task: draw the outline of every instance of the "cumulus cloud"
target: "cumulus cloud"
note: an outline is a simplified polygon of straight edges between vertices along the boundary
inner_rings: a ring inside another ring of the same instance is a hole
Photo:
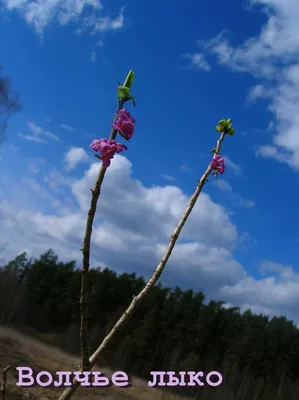
[[[239,304],[242,310],[248,309],[249,305],[255,313],[264,313],[270,315],[286,315],[291,319],[298,323],[299,319],[297,304],[299,300],[299,274],[295,272],[294,267],[287,265],[287,266],[276,263],[272,261],[263,261],[260,266],[262,271],[267,273],[267,277],[258,280],[251,277],[247,276],[242,279],[236,284],[230,286],[225,284],[218,293],[232,304]]]
[[[247,275],[242,265],[233,257],[233,251],[242,234],[238,232],[229,215],[223,207],[213,201],[208,194],[202,193],[170,259],[162,278],[165,283],[188,288],[202,289],[210,297],[227,301],[230,305],[241,305],[242,309],[250,308],[254,311],[272,314],[285,314],[299,323],[299,314],[297,310],[299,287],[299,276],[291,266],[283,266],[267,260],[260,264],[261,272],[268,274],[259,280]],[[187,204],[188,196],[178,186],[170,185],[148,187],[132,177],[130,160],[118,154],[107,172],[103,186],[93,229],[91,261],[92,266],[104,265],[119,271],[136,272],[141,275],[148,277],[157,264],[166,247],[171,233]],[[90,201],[90,191],[99,168],[99,162],[90,164],[80,178],[72,178],[53,168],[47,176],[42,177],[42,171],[28,182],[28,190],[32,190],[32,199],[39,198],[32,208],[26,207],[24,201],[16,203],[17,198],[9,195],[15,192],[14,187],[6,195],[6,200],[0,203],[0,223],[3,228],[0,232],[0,257],[2,263],[11,259],[24,249],[29,249],[32,256],[36,256],[50,247],[64,260],[74,259],[81,263],[81,251],[86,216]],[[54,198],[56,210],[50,212],[46,201],[53,203]]]
[[[104,262],[109,266],[118,270],[128,267],[147,275],[159,260],[173,230],[187,204],[188,196],[176,186],[162,186],[146,187],[139,181],[131,178],[131,164],[125,157],[117,155],[109,169],[103,187],[93,233],[93,262]],[[99,163],[95,162],[88,168],[80,179],[70,179],[57,171],[44,179],[47,188],[65,203],[68,197],[75,199],[78,205],[76,211],[64,212],[62,216],[22,210],[14,208],[12,202],[2,203],[0,207],[0,218],[5,228],[2,232],[7,242],[3,255],[8,258],[12,257],[22,248],[30,248],[36,254],[50,246],[66,259],[80,248],[84,229],[86,215],[90,200],[90,189],[98,172]],[[182,273],[191,284],[193,274],[204,274],[205,268],[215,262],[214,268],[220,269],[226,266],[219,276],[230,275],[229,279],[243,273],[242,267],[233,259],[231,252],[237,240],[237,230],[224,209],[213,201],[207,194],[203,193],[198,204],[195,208],[192,217],[183,230],[179,250],[175,251],[169,269],[175,269],[178,274]],[[31,179],[30,183],[35,194],[41,187]],[[222,259],[217,264],[217,255]],[[23,234],[29,227],[28,235]],[[49,185],[55,181],[55,187]],[[15,240],[7,240],[13,236]]]
[[[99,0],[3,0],[2,2],[8,10],[15,10],[19,12],[28,24],[32,26],[37,33],[42,37],[46,27],[53,21],[57,21],[60,25],[67,25],[72,22],[78,22],[82,27],[77,29],[81,31],[88,29],[93,32],[100,31],[118,30],[123,27],[124,22],[123,7],[120,11],[118,16],[114,18],[106,15],[99,16],[98,13],[103,7]],[[83,13],[87,10],[91,10],[90,13],[83,18]]]
[[[155,186],[148,188],[144,187],[140,181],[131,178],[131,164],[126,157],[118,156],[111,168],[111,172],[105,180],[101,197],[101,206],[99,210],[99,216],[112,223],[123,225],[128,231],[151,236],[154,240],[161,239],[166,240],[175,226],[188,202],[188,197],[176,186]],[[237,239],[237,230],[222,207],[212,201],[207,194],[203,193],[194,209],[193,216],[186,224],[183,236],[184,240],[200,240],[208,245],[215,242],[221,246],[231,248]],[[72,191],[79,204],[82,211],[86,212],[89,204],[90,191],[98,170],[98,163],[93,163],[85,173],[83,177],[72,184]]]
[[[261,82],[253,87],[249,94],[249,100],[255,101],[259,98],[268,98],[270,102],[270,109],[274,114],[277,120],[275,125],[276,129],[272,143],[264,145],[259,149],[258,154],[267,157],[271,157],[280,162],[286,163],[299,170],[299,119],[298,115],[299,103],[299,44],[298,40],[299,32],[299,10],[297,0],[251,0],[250,5],[257,10],[266,14],[267,20],[258,36],[249,38],[234,48],[230,43],[229,33],[225,30],[221,32],[215,37],[207,41],[201,40],[197,42],[198,51],[192,54],[192,60],[200,59],[205,60],[206,55],[215,56],[220,65],[224,65],[235,71],[249,73],[258,78]],[[192,61],[192,66],[196,68],[196,62]]]
[[[86,152],[83,148],[77,147],[73,147],[67,151],[64,158],[65,168],[69,171],[75,168],[79,163],[88,161],[90,159],[89,158]]]

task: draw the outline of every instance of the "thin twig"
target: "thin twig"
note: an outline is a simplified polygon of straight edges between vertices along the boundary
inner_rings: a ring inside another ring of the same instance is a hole
[[[81,370],[84,371],[88,369],[89,363],[88,340],[88,276],[90,257],[90,245],[92,232],[92,228],[97,206],[97,202],[100,195],[102,185],[106,171],[106,169],[101,166],[93,188],[91,191],[91,200],[87,218],[82,250],[83,256],[82,266],[80,304],[81,317],[80,328],[81,356]],[[114,124],[115,122],[119,111],[125,102],[119,100],[117,109],[113,121]],[[110,135],[110,139],[115,139],[117,132],[113,127]]]
[[[8,370],[12,368],[11,364],[3,369],[2,376],[2,380],[0,392],[1,394],[1,400],[6,400],[6,386],[7,376]]]
[[[204,185],[207,181],[208,177],[212,171],[212,167],[209,166],[198,182],[197,186],[193,194],[190,198],[187,206],[179,222],[171,235],[169,243],[160,261],[153,274],[146,284],[142,291],[135,297],[133,297],[132,302],[99,346],[91,357],[90,356],[88,367],[85,369],[90,371],[95,364],[99,355],[108,344],[119,329],[132,314],[137,306],[155,284],[161,275],[172,252],[180,233],[195,205]],[[65,389],[59,399],[60,400],[65,400],[70,399],[73,394],[80,385],[80,383],[74,378],[72,386]],[[219,154],[221,149],[221,144],[224,138],[225,134],[221,133],[220,137],[217,142],[217,145],[215,150],[215,154]]]

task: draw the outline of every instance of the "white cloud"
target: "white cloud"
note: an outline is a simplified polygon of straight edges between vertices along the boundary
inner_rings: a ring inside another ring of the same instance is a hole
[[[97,57],[95,52],[92,52],[90,58],[91,61],[94,62],[96,61]]]
[[[23,133],[19,133],[19,137],[25,140],[34,142],[39,143],[49,144],[48,143],[48,142],[43,139],[40,138],[36,136],[28,135],[24,135]]]
[[[65,165],[65,168],[69,171],[75,168],[79,163],[88,161],[89,159],[88,155],[87,154],[83,148],[77,147],[72,147],[65,155],[64,161]]]
[[[36,179],[32,178],[24,178],[23,180],[22,178],[22,183],[29,186],[34,193],[40,197],[44,199],[47,198],[48,194],[47,190],[40,185]]]
[[[61,128],[68,131],[72,132],[73,131],[73,127],[70,126],[65,124],[61,124],[60,127]]]
[[[247,276],[242,279],[236,284],[230,286],[226,285],[221,288],[219,292],[222,297],[227,299],[232,304],[240,304],[242,310],[249,308],[258,313],[263,313],[271,315],[284,315],[298,323],[299,319],[297,304],[299,300],[299,274],[295,272],[294,268],[289,265],[285,266],[271,261],[265,261],[261,263],[261,268],[263,272],[267,272],[268,276],[262,279],[257,280],[252,277]]]
[[[49,173],[48,175],[44,176],[43,180],[51,191],[56,194],[60,194],[64,192],[64,189],[69,187],[72,183],[73,182],[73,178],[71,178],[68,176],[63,175],[60,171],[55,168],[52,168]]]
[[[38,158],[34,159],[28,160],[28,168],[31,173],[35,175],[39,174],[40,172],[40,166],[46,163],[47,162],[43,159],[41,158]]]
[[[258,156],[262,156],[266,158],[272,158],[277,160],[278,161],[287,163],[291,161],[289,154],[283,152],[278,150],[275,146],[271,145],[262,145],[257,149],[256,154]]]
[[[273,274],[282,276],[285,278],[291,278],[295,275],[295,271],[291,265],[284,265],[268,260],[263,260],[260,264],[260,272],[265,275]]]
[[[118,16],[115,19],[105,16],[97,19],[94,23],[94,31],[97,32],[95,31],[103,32],[111,30],[118,30],[122,28],[124,24],[124,8],[121,8],[121,9]]]
[[[95,14],[89,16],[82,21],[82,31],[89,30],[94,34],[97,33],[102,33],[110,31],[116,31],[122,29],[124,25],[124,8],[121,8],[118,14],[115,18],[106,15],[100,17]]]
[[[246,250],[253,247],[253,246],[257,244],[257,241],[251,237],[249,233],[247,232],[245,232],[239,235],[239,244],[242,249]]]
[[[107,173],[103,186],[93,234],[93,261],[103,261],[112,268],[120,269],[128,265],[142,273],[148,274],[157,262],[162,250],[165,246],[173,229],[187,204],[188,198],[177,186],[166,186],[146,187],[131,177],[131,163],[124,157],[117,155]],[[2,203],[0,209],[0,218],[5,226],[6,238],[15,237],[13,241],[7,240],[8,244],[3,253],[6,257],[11,257],[22,248],[31,248],[35,254],[50,246],[65,258],[69,258],[72,251],[80,248],[85,222],[86,214],[90,200],[90,189],[93,185],[100,163],[96,162],[91,165],[80,180],[76,180],[63,176],[57,171],[52,171],[50,176],[44,178],[49,190],[61,195],[64,203],[73,195],[80,207],[76,211],[70,210],[61,216],[23,210],[13,208],[13,202]],[[201,198],[195,208],[191,218],[186,225],[182,234],[181,255],[185,252],[185,268],[186,280],[190,275],[188,268],[188,261],[189,247],[194,244],[192,252],[198,254],[198,274],[207,261],[209,264],[217,252],[223,255],[223,262],[227,263],[227,274],[236,275],[229,268],[238,269],[242,275],[242,269],[229,253],[237,241],[237,231],[223,208],[212,201],[207,194],[202,193]],[[23,234],[30,220],[31,229],[27,236]],[[178,268],[174,257],[171,268]],[[32,189],[36,192],[37,186],[32,184]],[[196,274],[196,264],[192,260],[194,270]],[[55,182],[55,186],[49,185]],[[68,188],[70,193],[66,195]]]
[[[225,163],[226,167],[233,170],[233,172],[237,175],[242,175],[243,173],[241,166],[231,160],[227,155],[223,155],[223,156]]]
[[[260,84],[258,84],[249,89],[248,97],[247,98],[250,103],[253,103],[257,101],[258,99],[265,98],[269,97],[270,92],[269,91],[264,85]]]
[[[187,53],[182,56],[186,59],[189,59],[190,61],[190,66],[191,68],[200,69],[204,71],[210,71],[211,69],[210,65],[209,64],[206,60],[203,54],[197,53],[189,54],[191,53]]]
[[[241,305],[242,309],[250,308],[254,311],[275,314],[283,314],[299,322],[298,302],[299,298],[299,276],[292,266],[285,266],[269,261],[263,261],[260,266],[262,272],[269,275],[258,280],[248,275],[237,260],[233,257],[232,251],[241,237],[247,242],[252,240],[248,234],[238,232],[224,208],[214,202],[206,193],[202,193],[185,227],[163,275],[167,283],[204,290],[209,297],[225,300],[232,305]],[[118,271],[134,271],[141,275],[148,276],[157,264],[168,242],[171,233],[187,204],[188,196],[177,186],[161,186],[147,187],[131,176],[131,164],[125,157],[117,155],[108,170],[104,182],[95,220],[92,239],[91,265],[95,266],[100,263]],[[38,194],[39,199],[29,211],[25,206],[24,199],[20,203],[17,197],[6,197],[6,201],[0,202],[0,223],[3,228],[0,232],[0,259],[10,260],[23,249],[29,249],[32,256],[36,256],[50,247],[64,260],[76,259],[81,263],[81,252],[86,216],[90,200],[90,192],[101,163],[95,162],[89,166],[81,178],[75,179],[64,175],[59,171],[54,169],[43,179],[48,186],[43,185],[43,180],[31,181],[32,199]],[[42,207],[47,210],[47,200],[56,207],[62,207],[58,214],[42,211]],[[48,195],[47,192],[56,193],[56,199]],[[72,200],[77,201],[77,206],[73,207]],[[12,186],[10,193],[16,192]],[[43,190],[47,191],[43,199]]]
[[[45,136],[56,141],[60,140],[59,139],[58,136],[46,130],[45,130],[31,121],[28,121],[27,125],[28,125],[29,130],[37,137],[41,135]]]
[[[187,196],[176,186],[156,186],[146,189],[139,181],[131,179],[131,164],[125,157],[117,156],[105,181],[101,198],[101,206],[99,210],[99,216],[111,222],[123,225],[127,231],[137,232],[144,235],[149,235],[153,238],[161,238],[165,240],[171,232],[184,209],[188,200]],[[193,212],[193,218],[186,224],[183,237],[187,240],[196,240],[200,238],[205,244],[210,244],[215,241],[225,247],[232,247],[236,240],[237,234],[236,229],[221,206],[215,203],[203,192]],[[86,212],[88,208],[90,197],[90,187],[92,187],[99,167],[99,163],[93,163],[85,173],[83,178],[75,182],[72,186],[72,190],[82,210]]]
[[[251,208],[255,206],[255,202],[253,200],[242,198],[244,197],[238,196],[237,195],[237,199],[239,206],[240,206],[244,208]]]
[[[219,189],[223,191],[228,192],[233,202],[241,207],[246,208],[251,208],[255,206],[255,202],[251,200],[243,198],[243,197],[238,194],[234,193],[233,190],[232,186],[225,180],[220,179],[216,179],[211,183]]]
[[[35,163],[31,162],[29,162],[28,167],[30,171],[34,174],[38,174],[40,170],[39,169]]]
[[[191,172],[191,168],[190,168],[185,164],[184,164],[180,166],[180,171],[182,172],[189,173]]]
[[[82,31],[88,27],[92,32],[97,30],[106,31],[119,29],[123,26],[124,20],[123,9],[120,10],[119,14],[116,18],[112,18],[109,16],[98,16],[98,12],[102,10],[102,3],[98,0],[3,0],[4,6],[9,10],[14,10],[18,11],[29,25],[33,26],[34,30],[41,36],[43,36],[44,30],[52,21],[56,20],[62,25],[66,25],[72,22],[76,22],[81,23],[82,27],[77,29]],[[89,7],[91,10],[88,15],[82,15]]]
[[[270,99],[270,109],[274,114],[277,120],[275,124],[276,132],[271,143],[261,147],[259,154],[267,157],[271,157],[280,162],[286,163],[299,170],[299,119],[298,115],[299,103],[299,26],[298,22],[299,16],[298,0],[250,0],[251,6],[259,6],[258,10],[266,14],[267,20],[258,36],[248,38],[241,44],[235,47],[231,46],[227,31],[222,31],[213,39],[206,41],[201,40],[197,43],[200,48],[199,52],[193,53],[193,58],[199,54],[201,59],[205,60],[205,55],[214,55],[219,63],[228,67],[235,71],[250,73],[262,81],[252,89],[248,99],[255,100],[261,97]]]
[[[217,296],[217,290],[222,287],[224,282],[228,285],[234,284],[244,277],[244,271],[240,264],[233,258],[231,253],[227,249],[214,246],[206,246],[198,242],[178,244],[175,249],[172,261],[174,272],[191,283],[193,278],[200,279],[203,286],[210,296],[212,291]],[[165,246],[161,245],[160,250],[161,256]]]
[[[96,46],[99,47],[105,46],[104,45],[104,41],[102,40],[100,40],[96,42]]]
[[[217,179],[213,181],[212,184],[221,190],[232,192],[232,188],[230,184],[225,180],[221,179],[222,180],[218,179]]]
[[[166,180],[171,181],[175,181],[176,180],[173,176],[165,174],[162,174],[161,177]]]

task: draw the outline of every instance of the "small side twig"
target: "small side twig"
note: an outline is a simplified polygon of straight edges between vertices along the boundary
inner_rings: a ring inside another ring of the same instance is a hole
[[[194,192],[190,198],[187,206],[179,222],[171,235],[169,243],[160,261],[153,274],[139,294],[133,297],[131,303],[99,346],[90,358],[85,370],[86,371],[90,371],[95,364],[100,354],[107,346],[115,334],[126,321],[130,318],[137,306],[159,279],[174,248],[180,233],[195,205],[198,198],[213,168],[209,165],[199,181]],[[80,385],[80,383],[74,378],[72,386],[65,389],[59,399],[60,400],[69,400]],[[214,152],[217,156],[220,152],[222,142],[226,134],[222,132],[215,148]]]
[[[2,381],[0,391],[1,396],[1,400],[6,400],[6,389],[7,375],[8,371],[12,368],[12,365],[6,366],[8,367],[3,368],[2,375]]]

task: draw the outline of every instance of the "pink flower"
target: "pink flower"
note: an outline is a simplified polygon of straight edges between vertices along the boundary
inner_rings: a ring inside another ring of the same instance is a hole
[[[134,133],[136,120],[132,117],[128,111],[124,109],[122,109],[117,113],[117,118],[114,124],[112,124],[113,129],[117,130],[121,135],[123,137],[127,140],[131,139]]]
[[[224,160],[220,155],[217,155],[215,154],[210,164],[211,167],[216,171],[220,172],[220,174],[223,174],[225,169]]]
[[[97,139],[92,142],[90,146],[93,150],[98,151],[100,151],[101,154],[102,164],[104,168],[108,168],[110,166],[111,160],[112,159],[114,158],[114,154],[122,152],[123,150],[127,150],[127,146],[123,145],[125,144],[118,143],[114,140],[103,138],[99,139]]]
[[[90,146],[93,150],[97,152],[98,150],[99,152],[100,145],[103,140],[108,140],[106,139],[95,139],[90,145]]]

